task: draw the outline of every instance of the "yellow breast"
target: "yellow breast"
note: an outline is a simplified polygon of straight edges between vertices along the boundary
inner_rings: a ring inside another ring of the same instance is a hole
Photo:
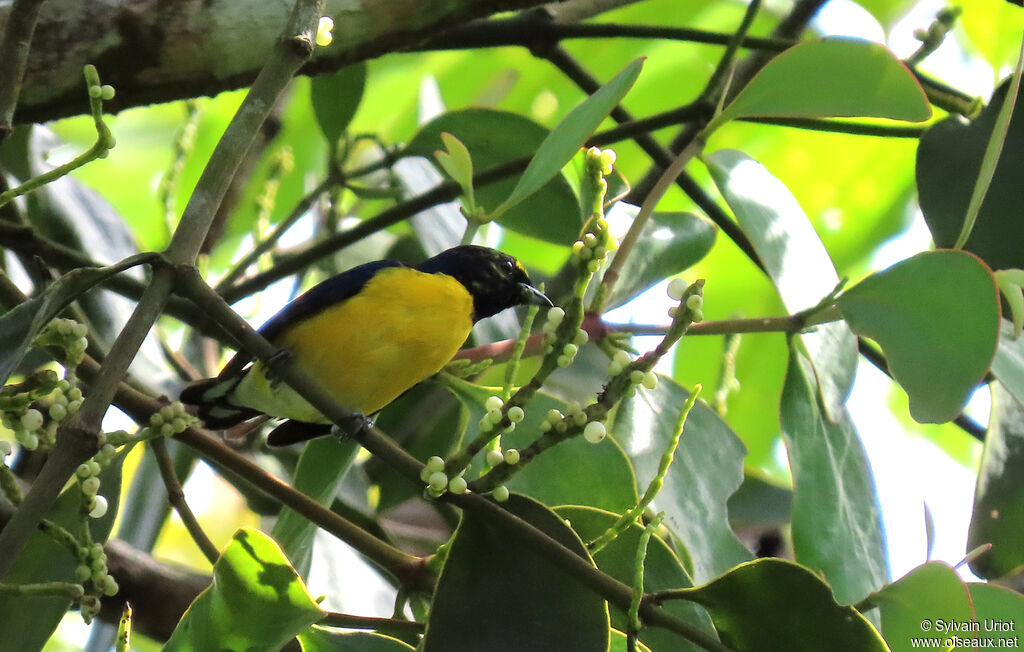
[[[452,277],[438,274],[427,274],[408,268],[397,267],[380,270],[358,294],[285,330],[275,343],[290,351],[300,366],[315,378],[346,408],[368,414],[378,411],[411,387],[440,370],[464,343],[472,329],[473,300],[466,288]],[[239,387],[236,396],[242,402],[272,415],[306,421],[324,421],[319,413],[283,385],[273,388],[259,369],[253,371]]]

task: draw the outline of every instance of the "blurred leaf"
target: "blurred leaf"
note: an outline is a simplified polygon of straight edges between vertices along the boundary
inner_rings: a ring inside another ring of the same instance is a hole
[[[967,546],[970,550],[987,543],[993,544],[991,550],[971,562],[971,568],[979,577],[993,579],[1014,573],[1024,565],[1024,514],[1024,476],[1020,473],[1024,465],[1024,406],[999,382],[990,383],[992,395],[992,414],[986,435],[978,476]]]
[[[731,495],[728,501],[728,512],[730,520],[734,527],[738,525],[752,527],[774,527],[781,528],[789,524],[792,519],[793,490],[789,488],[782,487],[748,470],[744,476],[743,482],[737,491]]]
[[[650,539],[644,564],[644,591],[648,592],[691,587],[693,583],[679,559],[662,539],[655,536]],[[633,584],[636,559],[636,551],[643,528],[633,524],[593,557],[596,564],[601,571],[628,585]],[[569,522],[573,530],[585,541],[594,541],[616,522],[617,515],[587,507],[566,506],[555,511]],[[648,627],[641,631],[640,640],[654,652],[678,652],[703,649],[681,638],[677,634],[660,628]],[[662,605],[666,612],[706,633],[712,637],[717,638],[710,618],[703,608],[686,601],[671,601]],[[622,610],[611,606],[612,627],[624,630],[628,628],[628,618]]]
[[[666,524],[679,535],[692,561],[692,573],[696,581],[705,581],[750,558],[750,553],[738,540],[729,525],[726,503],[729,497],[742,484],[745,449],[735,433],[703,402],[698,401],[689,415],[672,465],[669,469],[664,486],[656,501],[658,509],[667,512]],[[654,390],[638,389],[636,395],[621,404],[611,430],[612,437],[624,448],[635,466],[638,484],[645,489],[655,475],[662,456],[672,436],[679,414],[689,393],[669,377],[659,376],[659,384]]]
[[[325,614],[313,599],[278,545],[264,533],[250,528],[239,529],[214,566],[212,584],[198,596],[185,613],[163,649],[168,652],[191,650],[238,650],[275,652]]]
[[[980,631],[976,636],[980,647],[991,648],[999,648],[1020,647],[1020,633],[1019,624],[1024,616],[1024,597],[1020,593],[996,584],[972,582],[967,584],[974,609],[975,620],[981,623]],[[971,635],[961,637],[971,639]]]
[[[46,287],[43,291],[0,316],[0,342],[5,343],[0,355],[0,381],[5,382],[28,348],[45,326],[80,295],[108,278],[151,259],[155,254],[142,254],[111,266],[100,268],[82,268],[71,270]]]
[[[903,577],[870,596],[871,601],[879,606],[884,637],[893,652],[901,652],[915,648],[911,642],[916,638],[934,636],[944,639],[948,636],[948,630],[944,629],[941,623],[965,623],[970,620],[972,611],[966,586],[952,567],[942,562],[932,561],[915,568]]]
[[[340,631],[317,626],[313,626],[298,636],[303,652],[412,652],[414,648],[405,643],[394,638],[376,633],[353,631]]]
[[[337,437],[327,436],[312,440],[305,445],[292,478],[293,488],[305,494],[322,505],[329,506],[340,483],[360,448],[359,444],[353,440],[340,441]],[[313,544],[317,526],[308,519],[289,508],[284,508],[275,523],[271,534],[291,561],[293,566],[300,577],[307,578],[312,560]]]
[[[978,258],[966,252],[944,250],[921,253],[866,278],[840,296],[837,305],[852,329],[859,334],[876,340],[885,352],[892,375],[909,395],[911,416],[920,423],[942,423],[956,418],[988,370],[996,351],[999,329],[999,307],[997,290],[991,272]]]
[[[1002,384],[1018,401],[1024,404],[1024,336],[1014,340],[1013,334],[1014,328],[1007,320],[1002,320],[999,344],[991,368],[992,373]]]
[[[887,647],[870,623],[852,607],[838,605],[832,596],[829,586],[810,570],[796,563],[772,558],[764,558],[742,564],[704,586],[685,590],[686,598],[701,604],[708,610],[724,644],[734,649],[741,650],[800,652],[820,652],[825,641],[828,649],[835,652],[887,652]]]
[[[871,41],[849,38],[826,38],[801,43],[774,57],[708,126],[708,132],[730,120],[742,117],[875,117],[918,122],[928,119],[931,114],[930,106],[919,84],[903,63],[887,48]]]
[[[813,381],[813,369],[807,359],[793,345],[780,406],[780,418],[793,477],[792,536],[796,561],[824,575],[840,604],[853,604],[890,579],[880,509],[868,458],[848,414],[837,424],[824,417]]]
[[[334,73],[312,77],[310,85],[310,97],[316,120],[332,150],[336,147],[359,107],[364,91],[367,73],[367,65],[365,61],[344,67]]]
[[[506,485],[549,506],[570,505],[585,505],[618,512],[624,511],[637,503],[636,481],[628,459],[616,442],[607,439],[596,445],[588,443],[581,437],[575,437],[546,450],[513,476]],[[540,391],[530,402],[524,419],[511,434],[501,435],[502,449],[526,447],[539,436],[538,426],[550,409],[557,409],[564,414],[568,412],[566,403]],[[490,395],[500,393],[497,388],[486,388],[461,381],[453,381],[449,384],[470,410],[468,422],[473,426],[467,433],[473,437],[478,431],[476,425],[484,414],[483,404]],[[481,465],[478,460],[466,475],[473,477]]]
[[[525,650],[548,650],[590,652],[607,649],[609,625],[607,605],[602,598],[559,567],[473,512],[466,511],[452,541],[450,550],[435,591],[423,646],[424,652],[517,652]],[[575,533],[555,514],[539,503],[514,493],[504,507],[589,561],[589,556]]]
[[[0,648],[6,652],[35,652],[42,649],[71,605],[70,598],[51,596],[16,596],[0,593]],[[34,532],[3,579],[5,583],[18,584],[48,582],[52,581],[71,582],[79,561],[64,547],[42,532]],[[127,452],[123,450],[100,475],[101,487],[99,493],[108,500],[108,511],[102,518],[90,519],[90,531],[95,542],[104,543],[108,537],[117,515],[121,491],[122,469]],[[77,481],[63,491],[48,518],[73,533],[81,532],[82,493]]]
[[[627,638],[625,634],[613,628],[610,632],[610,639],[608,652],[629,652],[627,645]],[[636,648],[637,652],[650,652],[650,648],[638,641]]]
[[[538,190],[553,177],[567,164],[608,115],[621,101],[639,76],[643,63],[643,58],[631,62],[617,75],[569,113],[551,132],[537,150],[527,169],[510,195],[494,212],[500,213],[513,207]]]
[[[622,270],[612,293],[607,301],[606,309],[610,310],[631,300],[661,280],[685,270],[698,262],[707,255],[715,241],[717,227],[706,218],[690,213],[654,212],[635,245],[636,253],[628,258]]]
[[[988,141],[1008,87],[1008,80],[998,88],[989,103],[977,118],[969,123],[958,117],[950,117],[936,123],[922,136],[917,152],[916,177],[920,206],[937,247],[951,247],[959,236]],[[1011,119],[996,169],[970,237],[964,248],[980,257],[993,269],[1024,268],[1024,252],[1019,244],[1024,238],[1024,222],[1018,218],[1020,203],[1020,180],[1024,174],[1024,118],[1018,109]],[[1018,107],[1022,106],[1021,91],[1018,95]]]
[[[835,289],[839,281],[832,261],[796,199],[782,183],[760,164],[737,150],[720,150],[704,157],[712,176],[776,286],[784,304],[791,314],[814,307]],[[816,376],[829,420],[838,422],[843,412],[843,406],[852,386],[857,360],[856,340],[849,328],[842,321],[818,325],[814,331],[799,334],[815,366]]]
[[[469,108],[445,113],[423,126],[402,153],[407,156],[421,156],[434,161],[434,151],[443,148],[441,133],[451,133],[461,141],[471,153],[474,170],[480,171],[504,162],[529,155],[537,151],[549,133],[547,129],[525,117],[512,113],[490,109]],[[550,242],[565,244],[576,238],[581,225],[577,200],[568,183],[556,170],[537,188],[539,192],[528,200],[504,213],[497,220],[503,227]],[[492,211],[513,189],[514,178],[509,178],[474,189],[477,205]]]

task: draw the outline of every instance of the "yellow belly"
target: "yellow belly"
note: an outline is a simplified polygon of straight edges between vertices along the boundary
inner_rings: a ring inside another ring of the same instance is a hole
[[[346,408],[368,414],[378,411],[411,387],[437,372],[453,357],[472,331],[473,298],[458,281],[445,275],[427,274],[408,268],[387,268],[375,275],[359,294],[285,330],[275,343],[291,352],[300,366],[317,380]],[[314,422],[326,421],[322,415],[283,384],[272,387],[259,367],[251,371],[235,391],[235,401],[275,416]]]

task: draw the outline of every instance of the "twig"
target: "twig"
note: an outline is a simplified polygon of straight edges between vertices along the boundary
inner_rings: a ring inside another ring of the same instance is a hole
[[[27,60],[43,0],[14,0],[9,12],[2,42],[0,46],[0,145],[7,138],[12,129],[13,117],[20,94]]]
[[[156,458],[162,479],[168,495],[168,500],[178,513],[186,529],[194,541],[211,565],[215,564],[220,556],[220,552],[203,530],[201,525],[188,505],[181,485],[174,470],[174,464],[166,448],[166,444],[162,438],[155,438],[150,441],[150,446]]]

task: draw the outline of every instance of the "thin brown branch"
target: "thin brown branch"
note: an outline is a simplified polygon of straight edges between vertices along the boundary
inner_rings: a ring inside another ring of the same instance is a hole
[[[168,495],[169,502],[177,512],[190,536],[207,559],[211,565],[215,564],[221,553],[206,534],[198,520],[188,505],[182,487],[174,469],[174,464],[168,452],[165,442],[161,438],[150,440],[149,445],[156,458],[163,482]]]
[[[20,95],[27,62],[41,7],[44,0],[14,0],[11,6],[0,47],[0,146],[12,130],[13,118]]]

